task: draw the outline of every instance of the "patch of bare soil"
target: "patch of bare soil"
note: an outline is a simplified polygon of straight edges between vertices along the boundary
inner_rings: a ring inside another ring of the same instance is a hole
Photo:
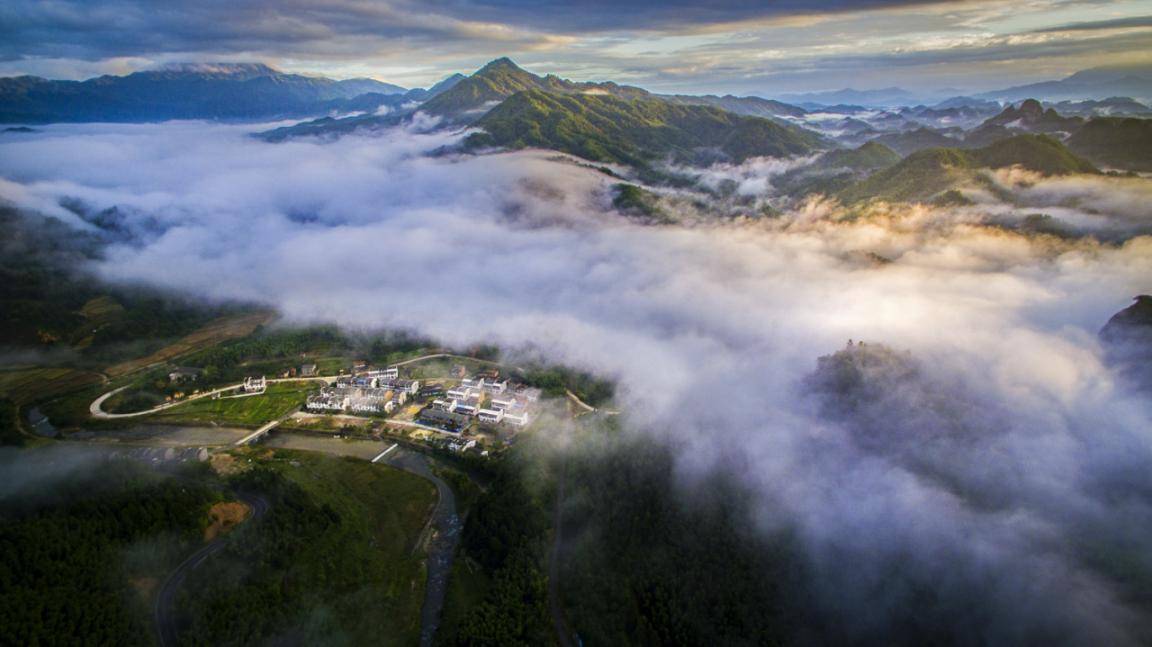
[[[214,504],[209,511],[210,524],[205,530],[204,541],[210,541],[222,534],[226,533],[247,518],[251,511],[247,504],[238,502],[225,502]]]

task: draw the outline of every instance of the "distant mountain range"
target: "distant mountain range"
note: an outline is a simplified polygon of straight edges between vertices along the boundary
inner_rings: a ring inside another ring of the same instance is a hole
[[[971,165],[988,161],[983,150],[1023,134],[1047,134],[1067,152],[1103,167],[1142,171],[1152,170],[1152,120],[1132,117],[1152,115],[1147,105],[1125,97],[1046,103],[1033,99],[1005,106],[988,96],[952,97],[932,106],[920,105],[881,110],[857,104],[910,99],[911,93],[897,88],[797,96],[848,103],[820,107],[817,113],[786,102],[758,97],[663,95],[612,82],[579,82],[525,71],[508,58],[497,58],[470,75],[453,74],[428,89],[408,89],[370,79],[338,80],[284,73],[261,64],[179,65],[121,76],[105,76],[78,82],[24,77],[0,78],[0,122],[45,123],[55,121],[155,121],[171,119],[264,120],[278,118],[304,118],[300,123],[261,134],[268,141],[311,135],[333,137],[359,130],[385,128],[411,120],[417,111],[436,117],[439,127],[477,127],[464,145],[466,149],[539,147],[568,153],[593,161],[628,165],[650,176],[661,159],[697,165],[721,161],[739,162],[755,156],[791,157],[840,148],[843,158],[826,157],[831,167],[812,166],[805,177],[792,176],[794,186],[839,190],[877,169],[856,166],[852,159],[888,160],[891,155],[911,156],[928,149],[966,150],[966,155],[936,154]],[[1144,82],[1147,66],[1085,70],[1060,81],[1022,87],[1031,89],[1074,88],[1134,89]],[[21,136],[21,131],[3,130],[3,136]],[[1026,150],[1053,152],[1047,148],[1032,146]],[[869,141],[877,147],[856,149]]]
[[[919,96],[912,92],[899,87],[891,87],[882,89],[862,90],[848,88],[839,90],[802,93],[788,93],[777,95],[778,100],[814,110],[823,106],[838,105],[854,105],[864,107],[883,107],[906,106],[923,101],[923,95]]]
[[[1023,85],[981,94],[977,97],[1001,100],[1014,101],[1030,98],[1050,101],[1101,99],[1111,97],[1126,97],[1142,100],[1152,100],[1152,65],[1139,65],[1115,66],[1093,68],[1075,73],[1061,80]]]
[[[395,105],[424,97],[424,90],[410,92],[399,86],[368,79],[331,80],[326,78],[284,73],[262,64],[185,64],[120,76],[103,76],[83,81],[56,81],[30,76],[0,78],[0,123],[40,123],[66,121],[97,121],[130,122],[182,119],[257,119],[314,115],[358,108],[372,110],[384,105]]]
[[[1049,102],[1072,101],[1097,101],[1110,98],[1125,98],[1152,102],[1152,65],[1134,65],[1099,67],[1077,72],[1063,79],[1022,85],[965,96],[950,90],[939,90],[916,92],[897,87],[863,90],[848,88],[839,90],[802,93],[786,93],[773,96],[781,101],[798,105],[808,110],[818,110],[832,106],[858,106],[862,108],[888,108],[926,104],[941,108],[972,105],[993,100],[1015,102],[1030,98]]]

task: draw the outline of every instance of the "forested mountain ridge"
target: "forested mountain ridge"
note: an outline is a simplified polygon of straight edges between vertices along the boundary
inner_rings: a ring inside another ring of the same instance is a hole
[[[788,156],[812,153],[824,144],[821,137],[797,127],[782,125],[767,119],[737,115],[714,107],[676,104],[656,99],[627,99],[601,94],[559,94],[531,90],[511,96],[475,123],[483,131],[470,136],[466,144],[472,148],[499,146],[511,148],[537,147],[558,150],[596,161],[620,163],[641,167],[664,155],[687,161],[709,156],[741,161],[754,156]]]
[[[1018,135],[978,149],[944,148],[931,148],[914,153],[895,165],[880,171],[840,192],[839,197],[846,202],[856,202],[869,199],[881,199],[889,201],[906,201],[925,200],[972,180],[978,169],[1018,166],[1047,175],[1061,175],[1075,173],[1099,173],[1095,166],[1074,154],[1058,141],[1045,135]]]
[[[314,114],[343,108],[342,102],[366,94],[378,95],[380,105],[389,101],[383,97],[402,96],[408,91],[401,87],[369,79],[340,80],[286,73],[261,64],[229,64],[195,65],[189,64],[133,73],[125,76],[106,75],[82,81],[59,81],[30,76],[0,78],[0,122],[36,123],[101,121],[130,122],[176,119],[245,119]]]

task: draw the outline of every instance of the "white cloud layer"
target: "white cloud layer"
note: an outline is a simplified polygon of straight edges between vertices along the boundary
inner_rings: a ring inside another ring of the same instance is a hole
[[[1028,642],[1047,637],[1078,644],[1133,644],[1150,623],[1118,578],[1088,557],[1107,553],[1146,582],[1152,575],[1152,412],[1148,398],[1128,392],[1103,365],[1095,331],[1136,293],[1152,291],[1152,237],[1137,237],[1119,245],[1027,237],[980,225],[971,212],[902,207],[850,220],[828,202],[813,202],[771,221],[678,228],[640,227],[609,210],[611,179],[541,151],[470,157],[426,156],[457,136],[396,130],[380,136],[265,144],[247,137],[245,128],[190,123],[140,126],[61,126],[0,141],[0,197],[48,213],[62,197],[152,216],[166,229],[114,248],[94,270],[112,281],[142,281],[215,299],[243,299],[274,305],[292,322],[335,322],[354,328],[410,328],[452,344],[488,343],[538,350],[547,357],[616,378],[628,423],[682,447],[684,478],[720,467],[740,474],[761,502],[765,528],[788,527],[803,540],[823,613],[865,638],[894,620],[921,586],[931,588],[957,629],[977,632],[977,642]],[[837,423],[821,416],[801,385],[819,357],[842,347],[849,337],[909,350],[921,365],[927,388],[889,393],[864,419]],[[1035,200],[1046,191],[1097,199],[1070,180],[1026,189]],[[718,169],[717,175],[745,182],[776,172],[765,163],[755,169]],[[924,402],[931,392],[957,403],[949,418]]]

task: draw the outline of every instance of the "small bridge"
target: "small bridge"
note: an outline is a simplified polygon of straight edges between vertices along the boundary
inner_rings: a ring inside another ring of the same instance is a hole
[[[247,436],[235,442],[235,446],[240,446],[247,445],[261,438],[268,433],[274,428],[283,422],[287,418],[281,418],[268,423]]]

